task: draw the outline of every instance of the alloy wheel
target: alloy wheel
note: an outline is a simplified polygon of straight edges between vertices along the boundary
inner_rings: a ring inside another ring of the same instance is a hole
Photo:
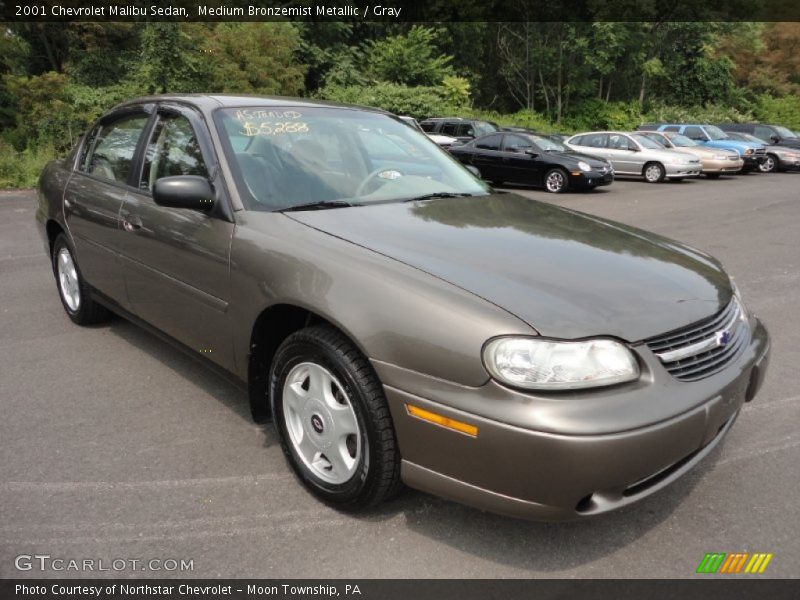
[[[648,182],[653,183],[659,182],[663,176],[662,168],[656,164],[650,164],[645,171],[645,177]]]
[[[75,312],[79,310],[81,300],[80,293],[80,286],[76,267],[70,252],[67,248],[62,247],[59,251],[57,257],[57,270],[60,292],[65,303],[71,311]]]
[[[564,187],[565,183],[565,178],[562,172],[557,170],[553,170],[547,175],[545,183],[546,188],[548,192],[557,193],[561,191]]]
[[[759,166],[761,172],[774,172],[776,165],[775,159],[771,156],[769,154]]]
[[[290,442],[299,458],[314,475],[331,484],[342,484],[351,479],[357,469],[362,450],[360,426],[350,399],[338,379],[322,366],[312,362],[303,362],[292,368],[286,378],[283,389],[284,421]]]

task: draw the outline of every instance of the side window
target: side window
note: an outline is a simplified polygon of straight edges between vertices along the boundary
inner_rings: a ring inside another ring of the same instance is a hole
[[[590,147],[599,148],[603,148],[607,147],[607,140],[609,136],[606,134],[594,134],[588,135],[583,138],[584,142],[583,145]]]
[[[475,144],[475,147],[479,149],[498,151],[500,147],[503,136],[498,134],[492,134],[478,139]]]
[[[433,132],[435,128],[435,122],[425,121],[424,121],[420,123],[420,124],[422,128],[425,132]]]
[[[473,126],[469,124],[462,124],[458,127],[457,134],[458,136],[467,137],[475,137],[475,132]]]
[[[608,142],[607,147],[611,149],[624,150],[629,150],[629,141],[627,137],[619,134],[615,134],[608,137]]]
[[[664,127],[663,131],[670,132],[679,132],[680,130],[680,126],[676,126],[673,125]]]
[[[754,135],[759,138],[765,141],[771,141],[773,136],[778,137],[774,131],[770,128],[762,125],[756,125],[754,129]]]
[[[570,143],[576,145],[586,145],[587,137],[588,136],[577,136],[571,140]]]
[[[694,140],[705,141],[708,139],[703,131],[700,127],[693,126],[686,127],[684,135]]]
[[[185,117],[178,115],[161,115],[145,152],[145,158],[139,185],[140,189],[151,191],[156,180],[163,177],[182,175],[190,175],[207,176],[207,170],[203,160],[199,145],[191,125]]]
[[[534,147],[533,142],[523,136],[513,135],[506,135],[503,144],[503,150],[509,152],[521,153]]]
[[[457,127],[457,123],[446,123],[442,125],[440,132],[444,135],[453,136],[456,134]]]
[[[149,117],[145,115],[131,115],[101,126],[92,135],[87,144],[88,149],[81,169],[87,173],[113,181],[127,183],[130,174],[134,155],[140,137]]]

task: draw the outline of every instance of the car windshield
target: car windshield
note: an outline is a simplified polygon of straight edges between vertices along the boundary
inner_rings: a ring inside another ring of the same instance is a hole
[[[701,145],[689,138],[683,135],[678,134],[668,136],[670,140],[675,146],[682,147],[691,147],[697,146]]]
[[[747,141],[759,144],[759,145],[763,145],[765,142],[761,139],[753,135],[744,133],[745,134],[741,134],[741,138],[742,137],[744,141]]]
[[[638,135],[646,137],[660,145],[663,148],[669,148],[670,146],[668,141],[663,135],[655,133],[643,133]]]
[[[549,136],[527,135],[527,137],[531,140],[543,151],[569,152],[571,150],[558,140]]]
[[[706,126],[705,130],[711,140],[721,140],[730,139],[728,135],[723,131],[719,128],[715,126]]]
[[[780,137],[785,138],[796,138],[797,136],[794,132],[782,126],[772,126],[777,132]]]
[[[635,134],[630,136],[643,147],[648,149],[661,150],[665,147],[654,141],[648,137],[642,134]]]
[[[240,192],[247,207],[253,210],[273,211],[308,205],[331,207],[407,200],[424,196],[449,195],[486,195],[491,190],[421,132],[386,114],[355,109],[301,106],[297,107],[256,107],[221,109],[216,112],[215,119]]]

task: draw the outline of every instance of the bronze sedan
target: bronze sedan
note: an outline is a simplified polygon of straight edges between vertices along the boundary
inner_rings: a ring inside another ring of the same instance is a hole
[[[101,118],[66,159],[48,164],[41,178],[37,218],[65,312],[78,325],[96,324],[115,312],[154,331],[212,367],[247,385],[253,417],[273,420],[287,458],[300,480],[322,499],[344,510],[365,509],[393,495],[401,483],[499,513],[539,519],[581,518],[609,511],[646,497],[688,471],[716,446],[763,382],[770,346],[766,329],[745,306],[731,280],[716,259],[673,241],[616,223],[489,188],[425,136],[386,112],[291,99],[196,95],[142,98],[120,105]]]
[[[666,148],[694,154],[701,162],[701,173],[710,178],[717,178],[724,174],[735,174],[741,171],[744,165],[744,161],[736,151],[717,148],[706,147],[687,137],[678,133],[672,132],[642,131],[639,133],[657,142]]]

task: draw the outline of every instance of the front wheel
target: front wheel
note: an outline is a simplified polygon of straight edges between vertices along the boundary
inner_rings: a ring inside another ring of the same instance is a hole
[[[69,318],[75,323],[81,325],[88,325],[100,323],[109,319],[111,314],[106,308],[95,302],[91,296],[90,287],[83,278],[72,249],[64,233],[57,236],[54,242],[52,254],[52,266],[62,304]]]
[[[270,395],[275,424],[283,451],[295,472],[306,487],[321,499],[343,510],[354,511],[373,506],[395,494],[400,485],[400,455],[391,417],[381,384],[368,361],[352,343],[336,329],[326,326],[313,326],[294,333],[283,342],[276,353],[270,373]]]
[[[566,174],[562,169],[554,168],[546,173],[544,181],[544,186],[546,191],[552,193],[562,193],[568,188],[568,179]]]
[[[665,177],[665,168],[659,163],[649,163],[644,166],[643,173],[645,180],[649,183],[658,183],[663,181]]]
[[[765,158],[763,162],[759,166],[759,171],[766,173],[776,172],[778,165],[778,158],[774,155],[768,154]]]

